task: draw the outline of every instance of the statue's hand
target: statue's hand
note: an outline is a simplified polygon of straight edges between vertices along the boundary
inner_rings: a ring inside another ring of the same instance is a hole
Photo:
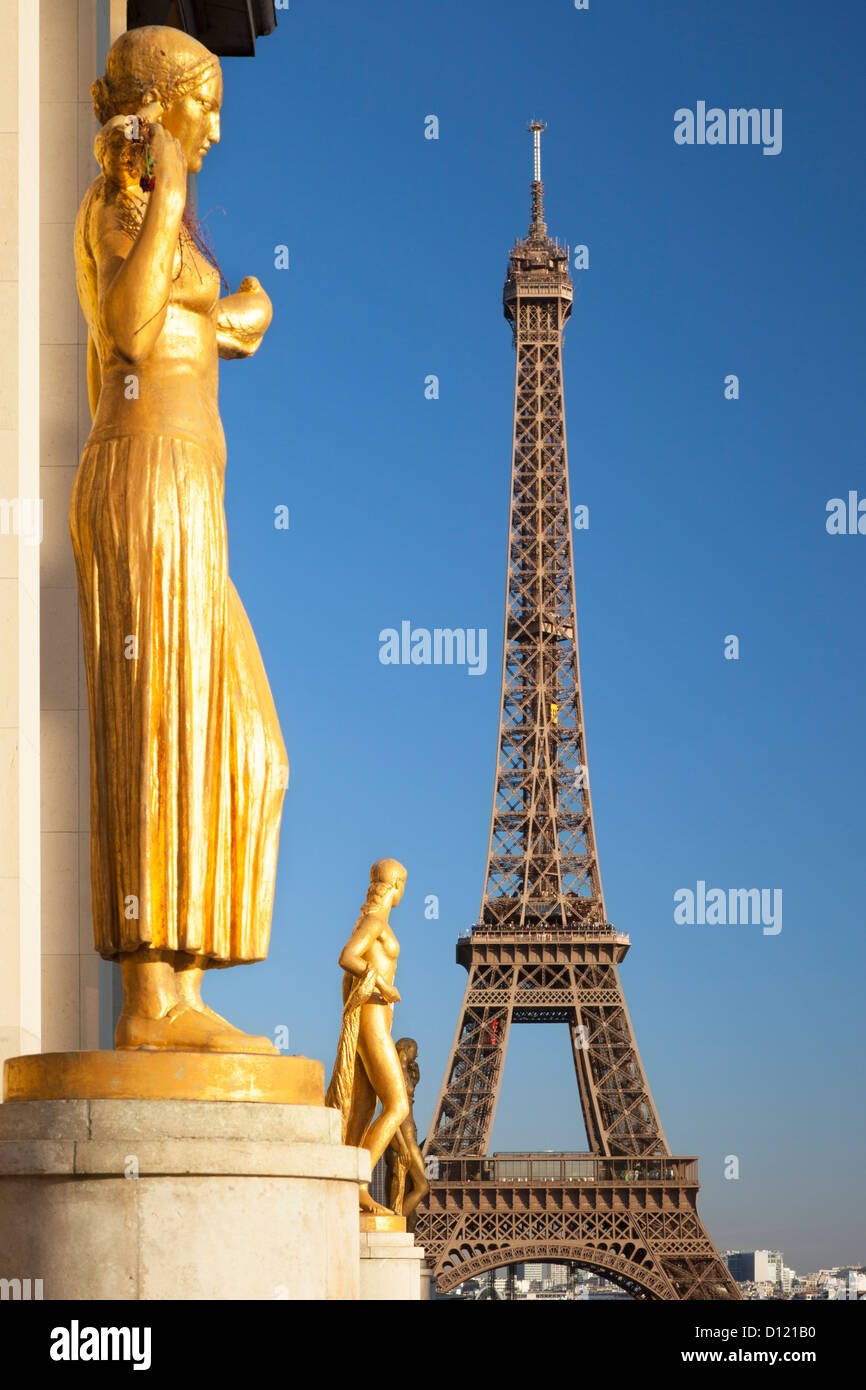
[[[377,984],[377,990],[380,995],[387,1003],[392,1004],[401,1001],[401,997],[396,987],[386,982],[379,977]]]
[[[149,124],[148,143],[151,157],[155,165],[154,173],[157,187],[165,193],[178,195],[184,205],[186,201],[187,181],[187,161],[180,143],[170,134],[160,122],[154,121]]]

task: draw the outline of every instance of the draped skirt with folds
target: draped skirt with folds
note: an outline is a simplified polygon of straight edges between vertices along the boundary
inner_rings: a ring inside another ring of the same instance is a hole
[[[108,959],[144,946],[201,955],[213,966],[260,960],[266,956],[271,922],[281,808],[288,775],[287,758],[269,685],[252,628],[228,573],[222,466],[203,447],[185,439],[139,434],[86,444],[76,476],[70,504],[70,525],[77,572],[90,717],[91,799],[91,874],[95,949]]]

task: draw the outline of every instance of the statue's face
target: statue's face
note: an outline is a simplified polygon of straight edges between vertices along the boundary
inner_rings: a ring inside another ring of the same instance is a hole
[[[220,138],[220,124],[219,115],[222,98],[222,75],[217,71],[193,92],[176,97],[162,117],[162,124],[180,143],[186,157],[189,171],[198,172],[201,168],[203,159],[211,145],[218,143]]]

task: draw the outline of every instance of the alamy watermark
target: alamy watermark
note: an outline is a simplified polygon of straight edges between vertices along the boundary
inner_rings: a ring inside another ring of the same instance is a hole
[[[77,1319],[73,1319],[69,1326],[58,1326],[52,1329],[49,1356],[53,1361],[118,1361],[131,1362],[134,1371],[147,1370],[151,1367],[151,1328],[147,1326],[81,1326]]]
[[[43,1299],[43,1278],[0,1278],[0,1301],[27,1301]]]
[[[0,535],[17,535],[29,544],[36,545],[40,544],[43,538],[43,503],[41,498],[0,498]]]
[[[762,155],[778,155],[782,149],[782,123],[783,113],[781,108],[728,108],[708,107],[706,101],[698,100],[694,112],[689,108],[678,108],[674,114],[674,141],[680,145],[763,145]]]
[[[699,879],[695,889],[681,888],[674,892],[674,920],[677,924],[696,925],[762,925],[764,935],[777,935],[782,929],[782,889],[707,889],[706,882]]]
[[[826,506],[827,517],[825,523],[826,532],[831,535],[866,535],[866,498],[861,499],[856,490],[849,490],[847,500],[842,498],[832,498],[827,501]]]
[[[379,632],[379,661],[384,665],[461,665],[467,667],[469,675],[484,675],[487,669],[487,629],[413,628],[410,620],[402,620],[399,630],[387,627]]]

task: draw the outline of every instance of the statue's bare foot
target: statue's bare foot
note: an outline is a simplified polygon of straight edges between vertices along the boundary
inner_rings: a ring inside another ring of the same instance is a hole
[[[380,1215],[394,1215],[392,1210],[376,1202],[371,1196],[365,1185],[361,1185],[359,1189],[359,1206],[361,1211],[367,1212]]]
[[[115,1047],[119,1050],[188,1050],[227,1053],[247,1053],[279,1055],[278,1050],[267,1038],[247,1034],[221,1020],[179,1003],[158,1019],[122,1011],[115,1034]]]

